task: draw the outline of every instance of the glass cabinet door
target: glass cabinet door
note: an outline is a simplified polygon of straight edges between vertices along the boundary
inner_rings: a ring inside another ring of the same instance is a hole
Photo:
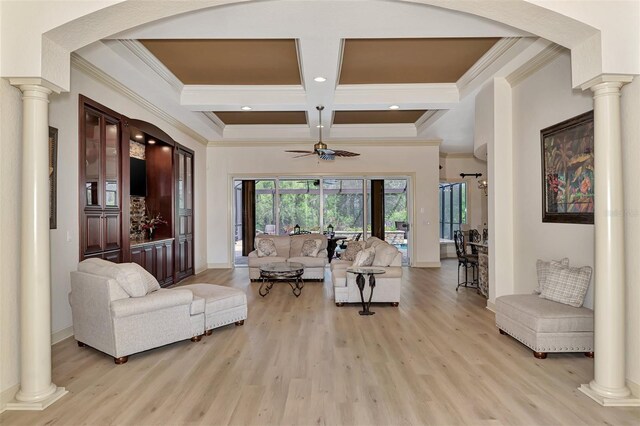
[[[105,203],[105,207],[117,207],[119,203],[118,183],[119,177],[119,161],[120,157],[119,148],[119,144],[120,138],[118,124],[110,121],[106,121],[105,126]]]
[[[193,187],[192,182],[192,171],[193,167],[192,166],[193,158],[190,156],[186,156],[185,161],[186,159],[186,177],[185,175],[186,185],[185,189],[186,197],[186,209],[192,209],[193,200],[192,187]]]
[[[85,150],[84,154],[85,168],[85,180],[86,206],[99,206],[101,202],[99,194],[102,156],[101,153],[101,116],[91,111],[85,111]]]

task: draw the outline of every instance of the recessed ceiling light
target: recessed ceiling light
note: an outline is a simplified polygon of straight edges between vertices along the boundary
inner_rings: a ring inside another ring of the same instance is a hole
[[[318,125],[315,127],[320,128],[324,128],[324,125]]]
[[[143,139],[143,135],[141,134],[136,134],[135,137],[135,139],[141,140]]]
[[[325,82],[326,80],[327,79],[321,76],[319,76],[314,78],[314,81],[319,82]]]
[[[245,111],[249,111],[253,109],[249,106],[243,106],[242,105],[241,110]]]
[[[392,105],[388,107],[390,108],[388,109],[395,110],[396,110],[400,108],[398,105]]]
[[[155,140],[151,139],[150,139],[146,142],[149,144],[155,144],[156,142]]]

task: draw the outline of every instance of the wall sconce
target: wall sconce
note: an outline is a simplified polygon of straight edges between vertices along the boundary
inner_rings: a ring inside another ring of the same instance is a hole
[[[478,188],[483,190],[485,196],[489,195],[488,194],[488,184],[487,180],[478,180]]]

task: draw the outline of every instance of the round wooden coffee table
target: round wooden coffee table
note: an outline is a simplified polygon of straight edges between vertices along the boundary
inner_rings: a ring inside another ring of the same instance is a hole
[[[304,264],[293,262],[276,262],[265,264],[260,266],[260,278],[262,282],[259,289],[259,293],[263,298],[269,293],[275,282],[287,282],[292,289],[293,293],[296,297],[299,297],[304,286],[304,282],[302,276],[304,272]]]

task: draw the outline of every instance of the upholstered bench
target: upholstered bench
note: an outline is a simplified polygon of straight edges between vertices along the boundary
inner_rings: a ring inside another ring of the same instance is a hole
[[[496,324],[501,334],[506,334],[510,335],[532,349],[535,357],[541,359],[546,358],[548,352],[584,352],[586,356],[593,357],[593,310],[583,307],[578,308],[542,298],[535,294],[502,295],[496,299]]]
[[[204,329],[206,335],[212,335],[212,329],[233,323],[237,325],[243,325],[244,321],[247,317],[247,300],[245,292],[239,289],[223,286],[211,284],[192,284],[177,287],[181,289],[188,289],[194,294],[194,305],[200,304],[204,305],[205,323]]]

